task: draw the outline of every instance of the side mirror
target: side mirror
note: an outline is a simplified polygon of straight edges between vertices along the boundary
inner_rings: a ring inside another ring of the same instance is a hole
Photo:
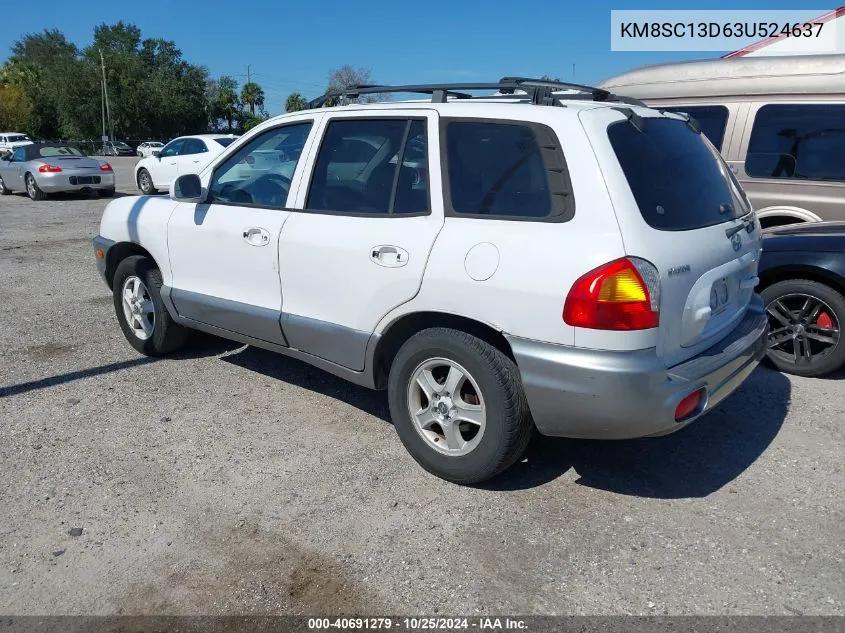
[[[192,203],[200,203],[204,201],[204,197],[201,182],[199,176],[194,174],[187,174],[178,177],[171,185],[170,196],[174,201]]]
[[[160,159],[160,151],[156,151],[158,150],[152,152],[152,156],[153,156]]]

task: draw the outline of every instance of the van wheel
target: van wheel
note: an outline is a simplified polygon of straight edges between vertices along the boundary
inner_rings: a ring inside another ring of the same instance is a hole
[[[150,258],[142,256],[131,256],[126,258],[118,265],[113,282],[113,298],[116,315],[126,339],[138,352],[150,356],[159,356],[175,351],[184,345],[189,331],[172,320],[161,297],[162,278],[161,273]]]
[[[818,377],[835,371],[845,365],[845,345],[841,337],[842,324],[845,319],[845,297],[830,286],[810,280],[795,279],[778,282],[761,291],[769,319],[768,359],[780,370],[786,373],[809,377]]]
[[[409,339],[400,349],[390,368],[388,383],[388,395],[391,418],[401,440],[414,459],[426,470],[444,479],[461,484],[476,484],[489,479],[511,466],[525,451],[534,429],[517,366],[509,357],[484,341],[462,331],[444,328],[432,328],[420,332]]]

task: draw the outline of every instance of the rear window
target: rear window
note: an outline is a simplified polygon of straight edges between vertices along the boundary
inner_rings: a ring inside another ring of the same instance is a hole
[[[64,146],[47,146],[38,148],[38,153],[39,157],[79,156],[86,156],[83,152],[74,147]]]
[[[660,109],[670,112],[680,112],[687,113],[698,122],[703,133],[717,149],[721,150],[723,145],[724,137],[728,116],[728,111],[725,106],[715,105],[710,105],[706,106],[670,107]]]
[[[217,138],[213,139],[219,144],[224,147],[226,147],[230,145],[235,139],[230,137],[219,137],[221,138]]]
[[[748,212],[740,190],[735,187],[723,160],[702,138],[683,121],[666,117],[641,119],[642,132],[630,121],[621,121],[608,126],[608,136],[644,219],[651,227],[662,230],[690,230],[714,225],[740,217]]]

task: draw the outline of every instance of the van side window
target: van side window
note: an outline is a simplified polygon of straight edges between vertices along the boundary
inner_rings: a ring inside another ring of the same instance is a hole
[[[688,114],[698,122],[703,133],[716,148],[721,151],[728,117],[728,111],[725,106],[715,105],[709,105],[705,106],[680,106],[659,108],[668,112],[683,112]]]
[[[757,112],[752,129],[745,164],[746,174],[755,178],[794,179],[824,181],[845,181],[845,104],[765,105]]]

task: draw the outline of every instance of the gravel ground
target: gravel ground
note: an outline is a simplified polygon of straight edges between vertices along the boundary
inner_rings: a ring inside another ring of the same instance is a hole
[[[59,197],[38,203],[16,194],[0,202],[0,614],[446,613],[597,614],[845,614],[845,389],[840,376],[825,381],[787,377],[761,367],[738,392],[705,419],[675,435],[657,439],[608,443],[543,439],[531,447],[526,460],[483,488],[461,488],[427,475],[406,454],[387,419],[386,399],[286,358],[202,335],[180,357],[154,361],[138,356],[124,340],[115,319],[109,293],[97,274],[91,245],[106,201],[85,197]],[[130,159],[116,159],[120,194],[134,195]]]

